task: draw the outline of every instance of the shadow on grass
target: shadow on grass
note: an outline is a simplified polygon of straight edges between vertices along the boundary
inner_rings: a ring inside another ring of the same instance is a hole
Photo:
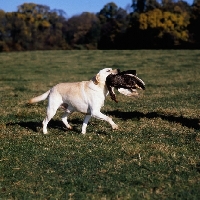
[[[149,118],[147,119],[160,118],[166,120],[170,122],[180,123],[183,126],[185,126],[189,128],[193,128],[197,130],[200,129],[200,120],[196,118],[197,119],[192,119],[186,118],[182,116],[165,115],[161,113],[155,112],[144,113],[136,111],[132,112],[123,112],[116,110],[114,111],[109,111],[105,113],[108,115],[114,116],[123,120],[131,119],[136,118],[139,120],[142,118]],[[23,122],[9,123],[5,125],[8,126],[18,125],[24,128],[27,128],[35,132],[39,132],[42,128],[42,122],[36,122],[31,121],[27,122]],[[49,122],[48,127],[48,129],[56,129],[64,131],[68,130],[65,126],[61,120],[53,120],[53,119]],[[80,131],[80,127],[78,126],[82,125],[83,121],[77,118],[69,121],[71,123],[73,127],[73,131],[78,132]]]
[[[35,132],[38,132],[42,130],[42,122],[37,122],[30,121],[26,122],[21,122],[11,123],[7,123],[6,126],[10,126],[19,125],[20,127],[27,128]],[[50,129],[55,129],[65,131],[70,129],[67,129],[61,120],[54,120],[52,119],[48,124],[47,128]],[[82,124],[82,121],[78,119],[74,119],[69,121],[71,122],[69,123],[72,123],[73,129],[73,131],[81,131],[76,128],[77,124]]]
[[[132,112],[123,112],[116,110],[114,111],[109,111],[105,113],[112,116],[114,116],[123,120],[132,119],[132,118],[136,118],[139,120],[142,118],[146,118],[150,119],[157,118],[161,118],[162,120],[166,120],[170,122],[173,122],[178,123],[189,128],[193,128],[197,130],[200,129],[200,120],[196,118],[194,119],[186,118],[182,116],[166,115],[161,113],[155,112],[149,112],[145,114],[145,113],[140,112],[136,111]]]

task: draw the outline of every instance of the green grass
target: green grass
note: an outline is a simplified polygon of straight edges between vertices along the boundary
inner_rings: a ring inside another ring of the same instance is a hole
[[[200,72],[199,68],[200,58],[200,51],[152,51],[143,50],[139,51],[45,51],[10,53],[0,53],[0,167],[0,199],[112,199],[199,199],[200,189]],[[146,91],[141,93],[141,97],[137,99],[128,98],[116,92],[119,103],[117,104],[107,97],[102,112],[112,117],[119,126],[120,130],[112,131],[109,123],[92,118],[88,126],[86,135],[80,135],[83,117],[79,112],[71,115],[69,121],[74,130],[66,130],[60,118],[63,111],[59,110],[48,126],[49,134],[43,136],[41,123],[46,113],[47,100],[30,106],[26,104],[29,99],[43,93],[59,82],[65,82],[87,80],[94,76],[99,70],[106,67],[119,68],[123,70],[136,69],[139,77],[146,82]]]

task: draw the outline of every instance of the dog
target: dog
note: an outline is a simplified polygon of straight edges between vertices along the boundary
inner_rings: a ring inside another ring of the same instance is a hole
[[[117,73],[119,74],[111,74],[107,76],[106,81],[106,85],[108,89],[111,99],[118,103],[116,96],[114,92],[114,88],[115,88],[121,93],[128,96],[138,96],[138,93],[136,89],[140,89],[145,90],[145,84],[141,79],[137,77],[136,70],[126,70],[128,71],[124,71]]]
[[[117,74],[119,70],[110,68],[106,68],[99,71],[97,75],[88,81],[77,82],[67,83],[61,83],[56,85],[42,95],[35,97],[29,100],[30,104],[45,100],[47,97],[48,99],[47,115],[43,121],[43,133],[47,135],[47,127],[48,123],[53,117],[56,113],[57,109],[61,106],[65,111],[64,115],[62,116],[62,120],[65,125],[68,129],[72,129],[67,120],[68,116],[75,111],[80,112],[86,114],[83,122],[81,134],[85,134],[86,132],[87,125],[91,117],[95,117],[95,118],[107,121],[112,127],[112,129],[118,129],[117,123],[116,125],[111,118],[100,112],[101,107],[104,105],[104,101],[108,93],[108,90],[105,83],[107,76],[111,74]]]

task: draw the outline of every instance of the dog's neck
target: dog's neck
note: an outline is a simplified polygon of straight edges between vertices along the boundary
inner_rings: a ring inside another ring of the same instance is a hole
[[[108,92],[107,86],[106,86],[105,82],[96,82],[92,79],[89,84],[89,88],[95,91],[99,91],[99,90],[104,92],[105,97],[106,96]]]

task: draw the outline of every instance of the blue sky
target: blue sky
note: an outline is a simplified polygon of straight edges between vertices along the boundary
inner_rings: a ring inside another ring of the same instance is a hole
[[[26,2],[27,3],[34,3],[49,6],[51,10],[52,9],[60,9],[66,12],[67,16],[70,17],[73,15],[79,14],[86,11],[89,12],[96,13],[100,11],[103,7],[105,5],[110,2],[114,2],[117,6],[125,9],[128,4],[131,4],[132,0],[60,0],[62,1],[54,0],[28,0],[0,0],[0,9],[4,10],[6,12],[10,12],[17,11],[17,7],[22,4]],[[190,4],[194,1],[192,0],[188,0],[188,3]]]

